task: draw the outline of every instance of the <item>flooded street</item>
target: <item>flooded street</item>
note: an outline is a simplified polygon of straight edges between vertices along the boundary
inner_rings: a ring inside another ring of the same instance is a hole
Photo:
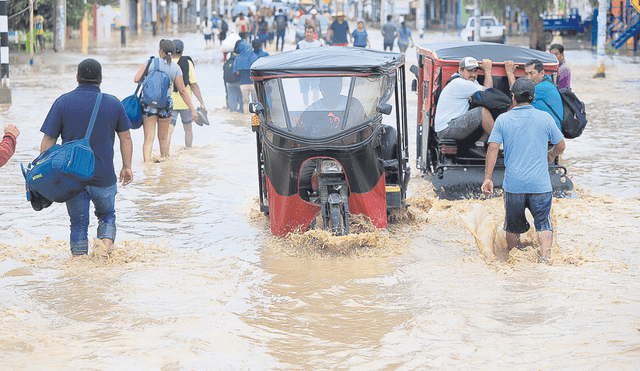
[[[551,265],[540,265],[531,250],[513,252],[508,262],[499,262],[486,253],[488,246],[504,243],[496,233],[504,217],[502,199],[449,201],[438,200],[411,160],[409,195],[415,220],[395,222],[385,231],[367,232],[358,237],[297,236],[297,240],[272,237],[268,218],[259,213],[255,136],[250,127],[250,116],[226,111],[222,78],[222,55],[217,48],[205,50],[201,34],[178,34],[195,62],[197,79],[209,113],[210,126],[194,126],[194,148],[184,148],[184,132],[179,122],[173,135],[170,160],[160,163],[142,164],[142,130],[132,130],[134,183],[117,189],[116,208],[118,236],[109,258],[96,249],[86,258],[70,260],[69,221],[65,205],[57,204],[37,213],[26,200],[20,163],[29,163],[39,153],[42,123],[55,98],[76,87],[76,67],[87,55],[71,52],[43,55],[39,64],[11,66],[12,105],[0,107],[1,126],[13,122],[21,131],[15,156],[0,171],[0,358],[0,370],[367,370],[640,370],[640,141],[640,64],[637,57],[607,58],[607,79],[594,80],[596,57],[587,51],[565,51],[575,93],[586,103],[589,123],[582,137],[568,141],[562,160],[576,188],[574,199],[555,199],[551,219],[556,230]],[[125,49],[115,41],[90,52],[103,65],[102,91],[123,98],[134,92],[133,76],[152,54],[156,56],[160,37],[144,40],[131,36]],[[416,95],[408,91],[411,156],[415,156]],[[98,221],[92,215],[89,236],[94,237]],[[407,52],[407,64],[415,63],[415,48]],[[116,153],[116,170],[121,169],[120,154]],[[156,139],[153,156],[160,155]],[[524,240],[536,239],[531,231]]]

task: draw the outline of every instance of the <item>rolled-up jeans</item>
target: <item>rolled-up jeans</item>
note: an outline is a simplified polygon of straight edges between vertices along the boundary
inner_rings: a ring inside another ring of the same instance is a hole
[[[227,82],[226,84],[228,96],[229,110],[232,112],[239,112],[244,113],[243,104],[242,92],[241,90],[240,83],[231,83]]]
[[[86,186],[84,191],[75,196],[66,202],[67,209],[70,219],[70,241],[71,253],[78,255],[88,253],[88,233],[89,221],[90,201],[94,203],[95,213],[98,219],[97,237],[100,239],[108,238],[114,241],[116,236],[115,211],[115,196],[117,192],[117,185],[115,182],[112,186],[104,187]]]

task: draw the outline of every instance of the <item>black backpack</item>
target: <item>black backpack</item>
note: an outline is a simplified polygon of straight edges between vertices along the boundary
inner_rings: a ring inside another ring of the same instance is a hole
[[[512,103],[511,98],[501,91],[494,88],[489,88],[483,91],[478,91],[469,98],[470,109],[480,106],[487,108],[490,112],[495,120],[499,115],[508,111]]]
[[[265,21],[261,21],[263,22],[259,22],[258,27],[258,32],[263,33],[269,32],[268,31],[268,23]]]
[[[223,78],[226,83],[239,83],[241,78],[240,75],[234,73],[233,70],[233,66],[235,58],[235,57],[232,56],[224,63],[223,68]]]
[[[221,20],[220,25],[220,31],[221,33],[225,33],[228,32],[228,25],[226,21],[225,20]]]
[[[286,29],[287,21],[285,16],[283,15],[278,15],[276,18],[276,25],[277,31],[282,31]]]
[[[577,96],[572,92],[571,88],[562,88],[564,89],[559,89],[559,91],[563,106],[564,114],[562,119],[558,116],[556,112],[552,109],[550,105],[543,101],[551,110],[556,117],[561,121],[562,132],[565,138],[571,139],[579,137],[582,133],[588,122],[585,109],[585,104],[577,98]]]

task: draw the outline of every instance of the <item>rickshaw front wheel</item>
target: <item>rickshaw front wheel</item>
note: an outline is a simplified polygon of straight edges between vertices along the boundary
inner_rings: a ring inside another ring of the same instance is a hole
[[[344,232],[342,222],[342,217],[339,204],[330,204],[330,213],[331,229],[333,234],[338,236],[344,235]]]

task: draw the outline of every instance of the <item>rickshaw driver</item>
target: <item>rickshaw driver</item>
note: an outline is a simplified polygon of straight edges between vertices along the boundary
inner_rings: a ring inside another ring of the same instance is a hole
[[[483,107],[479,107],[469,110],[469,97],[478,91],[493,88],[492,69],[492,60],[484,59],[481,67],[474,57],[465,57],[460,61],[458,71],[452,77],[443,89],[437,104],[435,119],[435,130],[439,139],[452,139],[461,140],[467,138],[480,126],[484,129],[482,134],[470,151],[482,157],[486,156],[485,145],[493,128],[494,120],[489,110]],[[484,85],[480,85],[477,81],[479,67],[483,69],[485,77]]]
[[[323,97],[306,108],[299,118],[294,122],[295,126],[313,136],[327,134],[339,130],[343,123],[349,98],[341,94],[343,77],[325,77],[320,80],[319,87]],[[358,123],[364,121],[366,117],[365,111],[361,103],[355,98],[350,98],[350,109],[347,118],[350,123]]]

